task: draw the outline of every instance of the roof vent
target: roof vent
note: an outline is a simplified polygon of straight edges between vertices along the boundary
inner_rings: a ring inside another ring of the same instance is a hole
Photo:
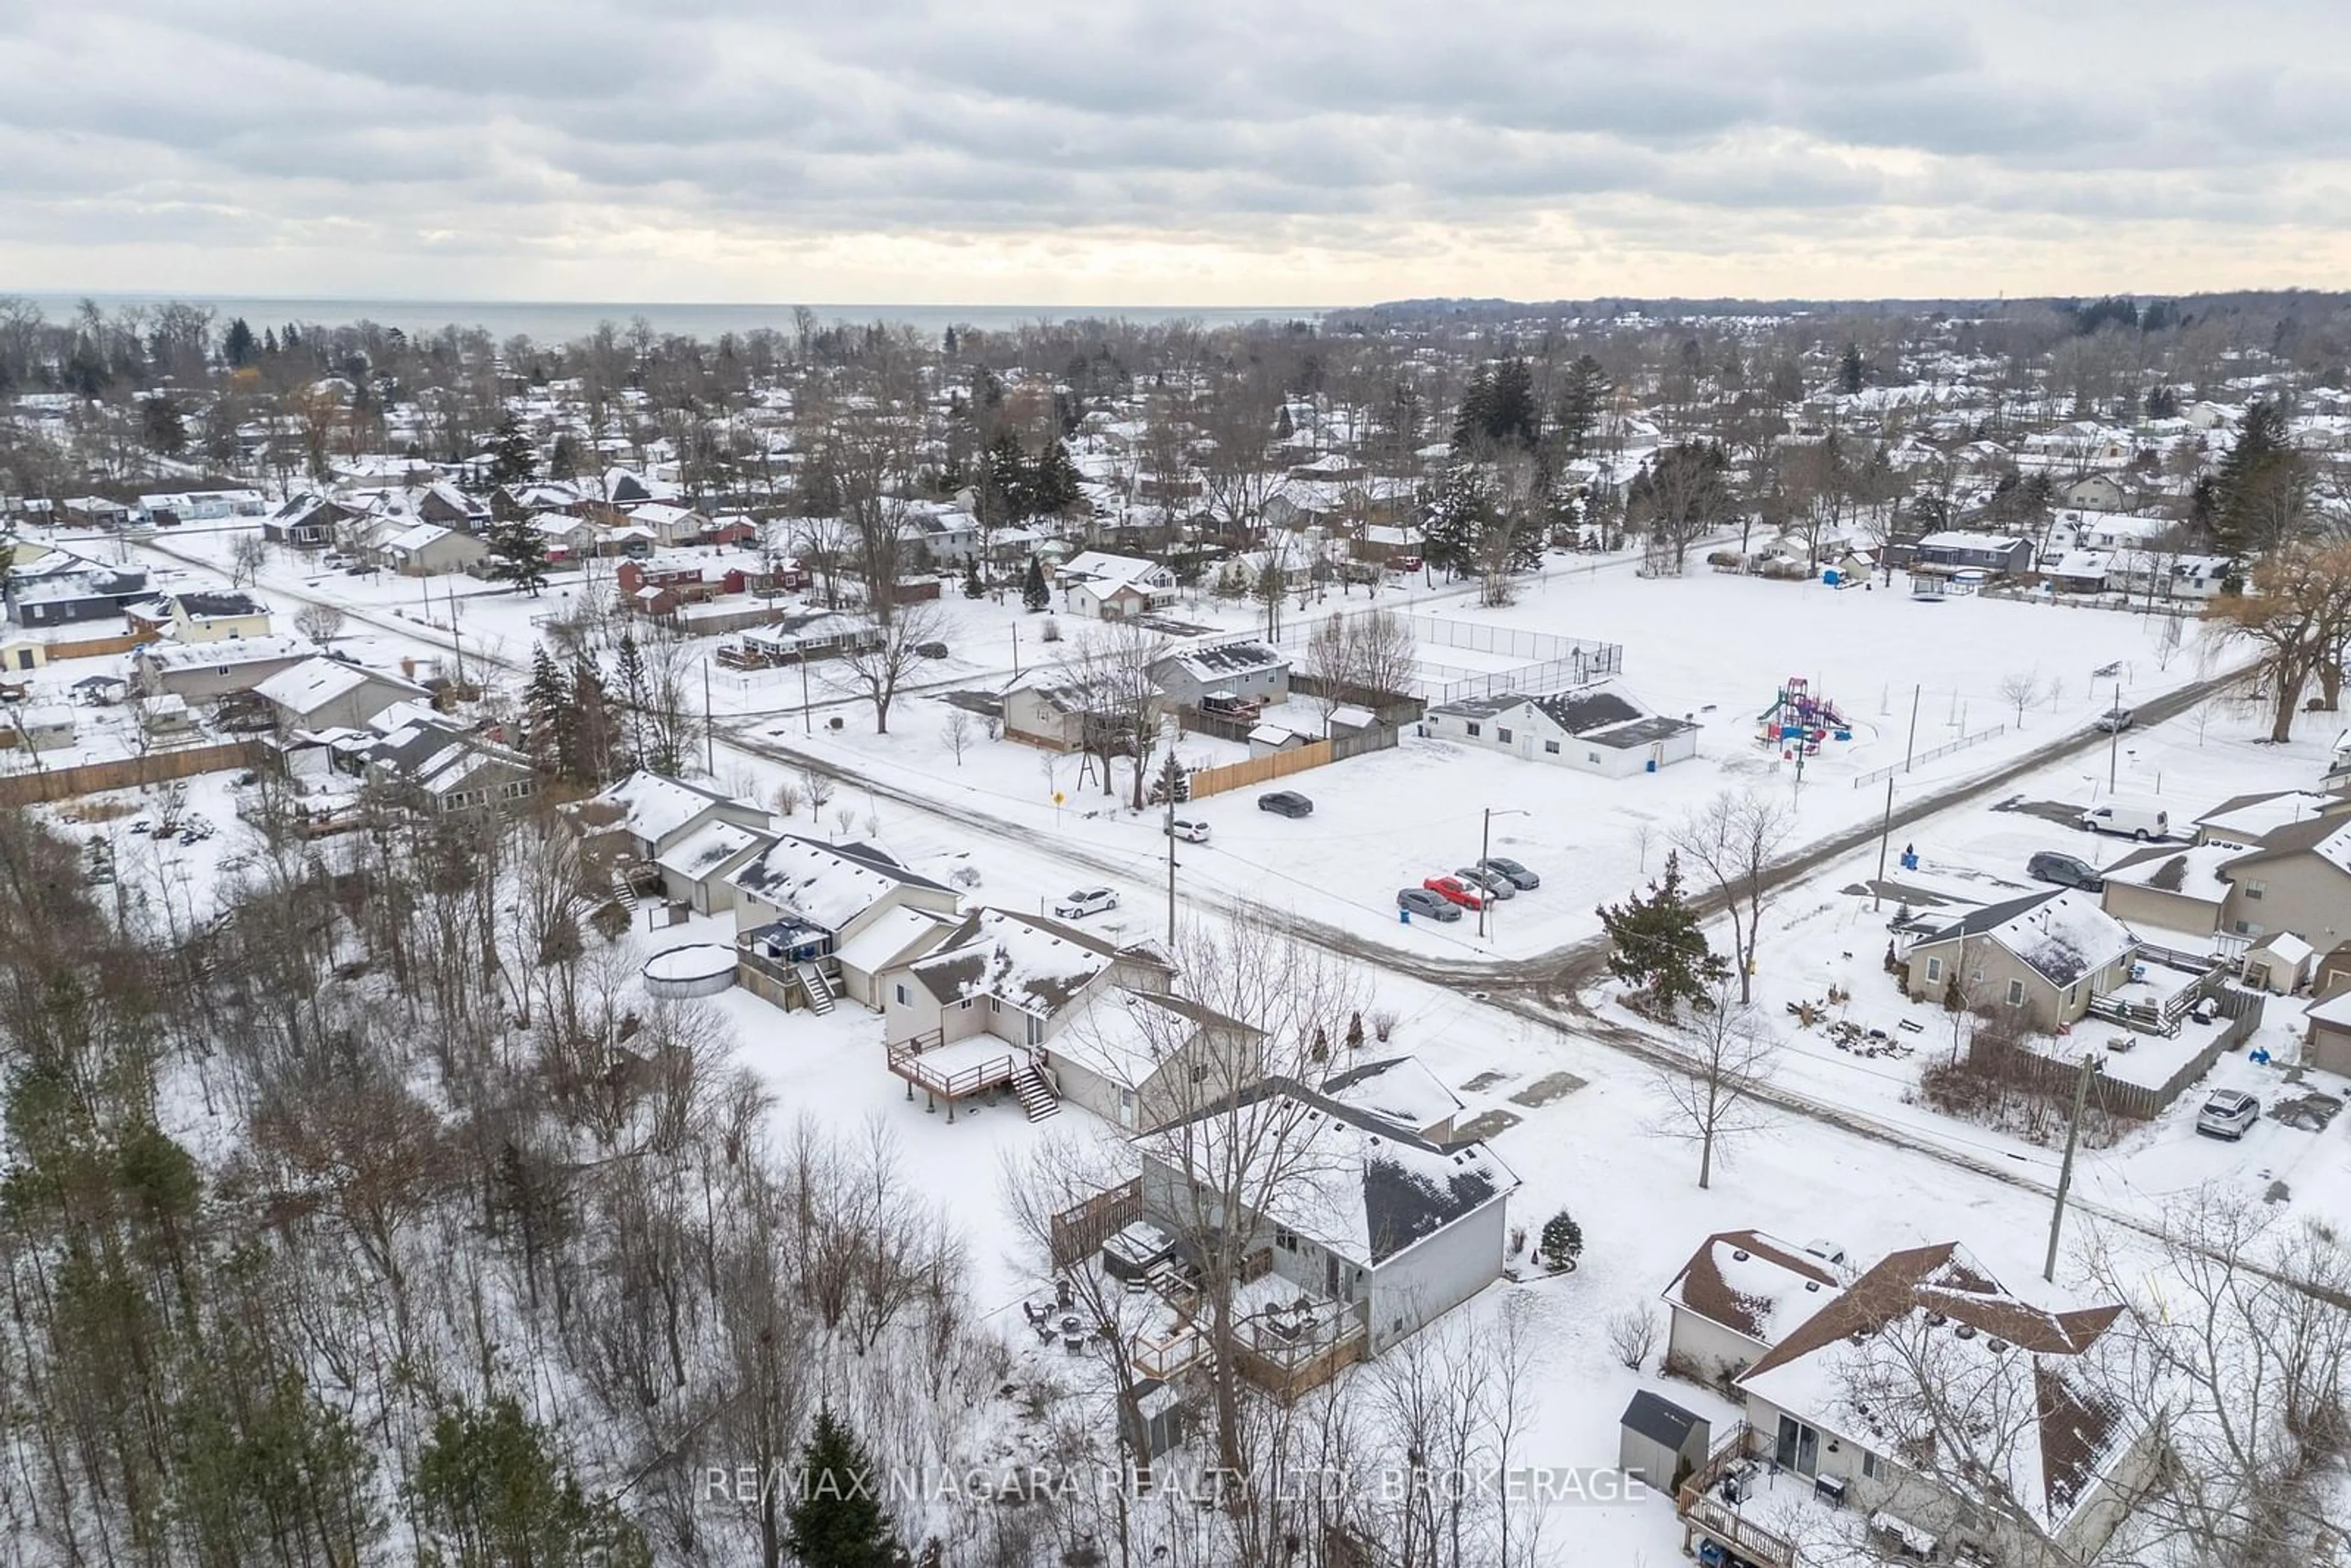
[[[1961,1323],[1955,1328],[1954,1333],[1957,1337],[1963,1340],[1974,1339],[1978,1331],[1972,1324]]]
[[[1732,1256],[1735,1261],[1745,1261],[1750,1260],[1750,1254],[1743,1249],[1734,1249]]]
[[[1987,1341],[1987,1348],[1995,1354],[2003,1353],[2009,1348],[2008,1342],[1998,1338],[1993,1338]]]
[[[1819,1281],[1807,1280],[1805,1283],[1805,1290],[1809,1292],[1817,1293],[1821,1287]]]
[[[1926,1320],[1928,1326],[1932,1328],[1944,1326],[1949,1321],[1946,1314],[1938,1312],[1928,1313]]]

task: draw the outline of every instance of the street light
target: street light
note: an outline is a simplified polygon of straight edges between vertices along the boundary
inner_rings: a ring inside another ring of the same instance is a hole
[[[1517,809],[1495,809],[1484,808],[1481,832],[1481,851],[1478,868],[1481,873],[1490,874],[1485,864],[1490,854],[1490,823],[1495,816],[1531,815],[1531,811]],[[1489,886],[1480,885],[1478,891],[1479,902],[1479,936],[1481,940],[1488,936],[1488,910],[1493,901],[1493,891]]]

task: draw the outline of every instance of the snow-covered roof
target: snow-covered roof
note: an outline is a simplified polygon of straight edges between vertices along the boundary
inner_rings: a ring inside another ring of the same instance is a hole
[[[1247,1026],[1174,995],[1113,986],[1097,994],[1053,1040],[1053,1054],[1083,1066],[1113,1083],[1137,1088],[1148,1080],[1168,1055],[1182,1048],[1205,1029],[1245,1030]]]
[[[2318,817],[2330,810],[2339,810],[2346,804],[2341,797],[2316,791],[2283,790],[2233,796],[2194,821],[2204,837],[2250,846],[2277,828]]]
[[[137,656],[157,671],[197,669],[308,658],[319,653],[315,644],[304,638],[287,633],[259,637],[233,639],[193,644],[151,643],[141,646]]]
[[[383,540],[381,548],[393,553],[407,554],[421,551],[453,533],[452,529],[431,523],[418,523]]]
[[[859,854],[798,835],[781,836],[759,856],[738,868],[727,880],[738,890],[792,913],[810,925],[836,933],[902,885],[912,885],[936,890],[937,884],[897,866],[876,850]]]
[[[1155,1140],[1144,1158],[1185,1162],[1268,1197],[1262,1219],[1302,1236],[1358,1264],[1373,1268],[1507,1196],[1520,1185],[1519,1178],[1487,1145],[1473,1143],[1442,1149],[1379,1119],[1287,1079],[1269,1078],[1241,1098],[1252,1106],[1270,1100],[1271,1133],[1264,1116],[1233,1117],[1221,1104],[1179,1124],[1181,1132]],[[1248,1128],[1251,1147],[1229,1156],[1224,1147],[1237,1126]],[[1267,1180],[1258,1167],[1276,1156],[1284,1164],[1283,1180]]]
[[[656,858],[655,864],[690,881],[699,881],[766,838],[745,827],[721,820],[713,820],[690,833]]]
[[[1416,1133],[1448,1121],[1463,1108],[1461,1101],[1418,1057],[1406,1055],[1364,1063],[1324,1079],[1319,1091],[1337,1101]]]
[[[955,916],[904,905],[884,912],[837,949],[835,955],[843,967],[873,975],[927,939],[941,935],[943,928],[956,925]]]
[[[426,689],[401,677],[371,671],[339,659],[311,657],[273,674],[255,687],[256,694],[266,701],[297,716],[306,716],[371,683],[418,695],[427,695]]]
[[[1709,1236],[1664,1291],[1664,1300],[1768,1347],[1841,1292],[1844,1283],[1827,1261],[1792,1243],[1754,1229],[1740,1229]]]
[[[631,833],[649,842],[659,842],[713,808],[731,805],[757,810],[747,803],[708,788],[641,769],[610,786],[592,800],[597,803],[619,809]]]
[[[1088,549],[1071,557],[1059,568],[1059,575],[1065,580],[1083,580],[1099,590],[1121,587],[1166,587],[1175,580],[1167,568],[1150,559]]]
[[[2136,851],[2099,873],[2107,883],[2218,903],[2225,898],[2230,887],[2221,869],[2243,856],[2242,849],[2217,844],[2199,847],[2154,846]]]
[[[1956,1441],[1979,1431],[1980,1452],[1937,1455],[1938,1477],[1946,1487],[1977,1486],[2021,1507],[2044,1532],[2060,1530],[2138,1434],[2137,1417],[2105,1397],[2085,1364],[2123,1310],[2118,1304],[2060,1310],[2029,1301],[2004,1287],[1959,1245],[1944,1243],[1891,1253],[1771,1347],[1737,1380],[1741,1387],[1792,1415],[1884,1454],[1927,1440]],[[1927,1422],[1928,1404],[1936,1409],[1970,1412],[1968,1422]]]
[[[969,916],[943,950],[911,966],[911,972],[939,1002],[946,1003],[991,996],[1029,1015],[1050,1018],[1082,993],[1120,957],[1121,949],[1062,922],[988,907]]]
[[[2017,536],[1967,530],[1944,530],[1924,536],[1917,542],[1917,548],[2005,552],[2026,541]]]
[[[2062,889],[1984,906],[1946,927],[1921,937],[1912,949],[1981,936],[2003,946],[2053,987],[2065,988],[2128,955],[2137,945],[2134,935],[2099,905],[2095,895],[2072,889]]]

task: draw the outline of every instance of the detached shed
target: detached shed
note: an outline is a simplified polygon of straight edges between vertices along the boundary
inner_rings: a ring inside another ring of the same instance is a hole
[[[1636,1392],[1621,1418],[1619,1468],[1651,1489],[1670,1495],[1679,1476],[1704,1465],[1710,1443],[1710,1425],[1706,1419],[1646,1389]]]

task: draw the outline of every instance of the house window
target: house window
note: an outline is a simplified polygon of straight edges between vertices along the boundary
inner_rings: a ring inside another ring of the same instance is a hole
[[[215,666],[215,674],[225,676],[231,673],[231,665]]]
[[[893,987],[895,1003],[902,1008],[911,1005],[910,987],[901,982]]]
[[[2079,988],[2077,983],[2067,988],[2064,993],[2064,1001],[2069,1007],[2074,1002]]]
[[[1472,737],[1479,737],[1481,733],[1481,725],[1476,722],[1468,722],[1465,726],[1466,733]]]
[[[2012,978],[2008,982],[2007,992],[2008,1004],[2012,1007],[2023,1005],[2025,998],[2025,984],[2020,979]]]
[[[1926,962],[1925,976],[1926,982],[1932,984],[1940,981],[1942,977],[1942,960],[1938,956],[1929,956]]]
[[[1879,1458],[1876,1454],[1864,1450],[1862,1457],[1862,1473],[1865,1479],[1885,1479],[1888,1468],[1886,1461]]]
[[[964,998],[958,1004],[959,1010],[970,1011],[974,1004],[971,998]]]
[[[2247,881],[2241,884],[2245,898],[2249,901],[2258,901],[2263,898],[2265,891],[2265,884],[2258,881]]]
[[[1300,1239],[1295,1232],[1286,1228],[1277,1227],[1274,1238],[1274,1244],[1277,1249],[1290,1252],[1296,1252],[1300,1247]]]
[[[1026,1019],[1026,1043],[1031,1046],[1040,1044],[1044,1037],[1044,1020],[1033,1016],[1028,1016]]]
[[[1511,744],[1513,740],[1513,731],[1507,727],[1498,727],[1498,740],[1503,744]]]
[[[1586,754],[1587,764],[1597,766],[1602,762],[1600,753],[1596,750],[1588,750]]]
[[[2246,919],[2239,918],[2232,923],[2232,930],[2235,935],[2249,935],[2251,931],[2250,924]]]
[[[1559,742],[1555,740],[1547,740],[1543,743],[1546,755],[1558,755],[1562,749]]]
[[[1806,1476],[1817,1474],[1820,1440],[1818,1430],[1782,1414],[1779,1419],[1774,1458],[1781,1469]]]

